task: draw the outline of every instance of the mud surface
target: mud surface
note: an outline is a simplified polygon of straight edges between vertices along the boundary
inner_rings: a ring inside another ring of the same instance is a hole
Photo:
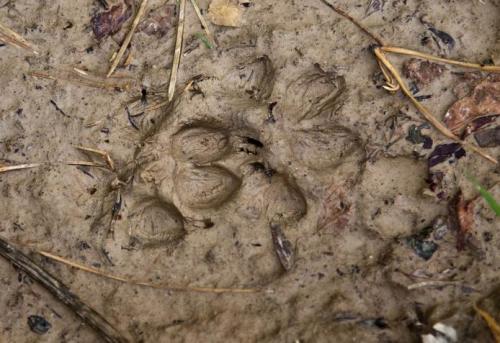
[[[383,78],[371,51],[372,40],[319,1],[242,1],[242,27],[211,26],[219,44],[217,49],[209,49],[195,34],[203,31],[188,1],[184,47],[175,102],[156,110],[146,110],[166,96],[175,40],[175,22],[165,17],[173,12],[171,7],[147,15],[158,27],[147,26],[132,37],[130,64],[116,72],[135,80],[130,90],[97,89],[66,81],[35,78],[29,72],[68,73],[75,67],[105,76],[112,53],[118,49],[132,18],[114,35],[96,41],[90,19],[102,9],[98,1],[0,1],[0,21],[39,47],[39,57],[10,46],[0,46],[0,163],[5,164],[48,162],[39,168],[0,174],[0,234],[10,241],[47,251],[107,272],[156,283],[185,286],[273,289],[274,293],[238,294],[212,294],[164,291],[123,284],[78,271],[33,254],[34,259],[68,285],[82,300],[108,318],[131,342],[333,342],[419,342],[419,334],[440,320],[456,329],[461,342],[493,342],[486,325],[474,311],[471,304],[500,283],[500,223],[464,175],[471,172],[496,198],[500,198],[499,169],[473,152],[438,166],[444,177],[440,196],[429,189],[427,158],[432,150],[405,138],[410,127],[424,124],[422,117],[400,93],[392,95],[381,88]],[[390,44],[443,56],[482,63],[498,56],[499,1],[389,1],[339,1],[335,2]],[[6,262],[0,262],[0,342],[95,342],[96,334],[34,282]],[[418,86],[422,100],[440,119],[457,99],[453,89],[461,81],[458,69],[447,65],[436,78]],[[450,202],[459,188],[471,202],[473,226],[465,246],[448,222]],[[89,159],[76,146],[97,148],[110,152],[116,171],[68,166],[59,162]],[[30,329],[28,318],[44,317],[51,325],[43,334]],[[450,142],[431,128],[424,129],[434,146]],[[453,36],[453,43],[439,38],[436,29]],[[159,8],[165,2],[150,0],[149,9]],[[390,57],[401,68],[406,58]],[[499,158],[498,146],[486,150]],[[200,6],[205,12],[209,2],[200,0]],[[427,228],[424,247],[420,233]],[[429,280],[439,283],[418,287]]]

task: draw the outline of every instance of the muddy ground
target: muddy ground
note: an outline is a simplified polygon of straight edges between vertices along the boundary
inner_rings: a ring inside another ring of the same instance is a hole
[[[128,119],[125,104],[134,116],[166,96],[175,40],[175,27],[162,36],[141,31],[133,36],[129,65],[116,71],[135,80],[129,90],[97,89],[63,79],[74,66],[103,76],[109,68],[109,60],[128,30],[130,18],[116,34],[97,41],[91,27],[91,17],[103,10],[98,1],[0,1],[0,22],[18,32],[40,49],[39,57],[11,46],[0,46],[0,161],[3,165],[43,162],[43,167],[0,174],[0,235],[30,250],[46,250],[76,262],[135,279],[180,286],[271,289],[274,293],[224,294],[166,291],[124,284],[72,269],[32,253],[33,259],[64,282],[89,305],[105,316],[131,342],[419,342],[420,333],[439,321],[456,328],[460,342],[494,342],[487,326],[472,308],[472,303],[500,284],[500,222],[481,198],[473,201],[473,228],[464,246],[447,219],[454,215],[449,204],[459,187],[468,201],[478,195],[464,175],[471,173],[499,199],[499,169],[470,150],[463,158],[444,162],[448,167],[444,197],[429,191],[427,157],[432,150],[404,139],[411,126],[425,123],[421,115],[400,92],[392,95],[381,88],[383,79],[370,48],[373,41],[318,0],[241,2],[242,22],[240,27],[211,26],[219,46],[210,50],[195,34],[203,31],[188,1],[184,45],[175,100],[171,105]],[[335,2],[390,44],[443,56],[482,63],[499,55],[500,5],[499,0],[417,1],[388,0],[380,10],[369,9],[370,0]],[[0,342],[95,342],[99,338],[71,312],[36,283],[4,261],[0,261]],[[460,81],[457,68],[447,66],[441,77],[421,87],[418,95],[433,95],[423,101],[440,119],[456,98],[453,88]],[[117,171],[70,166],[63,162],[89,159],[76,146],[98,148],[110,153]],[[419,256],[408,238],[431,226],[435,251],[425,258]],[[280,264],[270,230],[278,228],[291,244]],[[40,315],[52,325],[43,335],[29,329],[28,316]],[[444,31],[454,38],[454,45],[438,44],[429,27]],[[423,130],[435,145],[450,142],[431,128]],[[34,78],[32,71],[56,74],[57,80]],[[167,1],[150,0],[148,13]],[[183,91],[185,85],[197,75],[195,86]],[[205,14],[210,2],[200,0],[200,6]],[[498,159],[499,147],[486,149]],[[121,207],[113,212],[113,205],[121,196]],[[404,58],[390,57],[400,67]]]

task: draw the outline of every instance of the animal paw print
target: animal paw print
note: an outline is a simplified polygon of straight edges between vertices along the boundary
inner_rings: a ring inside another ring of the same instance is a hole
[[[289,229],[295,227],[308,212],[306,197],[278,153],[273,148],[279,141],[283,131],[294,132],[284,140],[297,162],[311,169],[322,171],[334,168],[359,149],[360,141],[356,134],[346,127],[328,123],[328,119],[341,107],[345,89],[345,79],[336,73],[323,71],[317,66],[306,72],[288,86],[283,104],[276,107],[283,121],[276,126],[272,119],[275,72],[272,62],[267,56],[251,57],[227,72],[197,80],[193,88],[197,92],[181,94],[163,116],[156,119],[155,126],[145,133],[142,145],[137,152],[133,186],[126,201],[131,209],[130,238],[141,246],[174,245],[192,230],[213,225],[212,218],[222,212],[266,224],[279,261],[285,270],[293,269],[294,262],[294,249],[286,237]]]

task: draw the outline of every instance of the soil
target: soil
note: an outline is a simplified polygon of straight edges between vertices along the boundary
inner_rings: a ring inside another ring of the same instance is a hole
[[[114,35],[96,41],[90,19],[103,9],[98,1],[0,1],[0,21],[37,46],[39,56],[11,46],[0,46],[0,162],[4,165],[43,162],[42,167],[0,174],[0,235],[30,251],[43,250],[107,272],[149,282],[192,287],[258,288],[266,291],[246,294],[221,294],[167,291],[120,283],[59,264],[34,253],[29,255],[112,323],[130,342],[418,342],[434,323],[441,322],[456,329],[460,342],[493,342],[493,336],[471,305],[500,284],[500,222],[465,176],[471,174],[500,200],[499,168],[469,150],[465,157],[440,164],[446,180],[441,198],[429,190],[427,158],[431,151],[405,138],[410,127],[425,124],[421,115],[401,93],[390,94],[381,87],[383,78],[371,51],[373,41],[318,0],[241,1],[242,21],[240,28],[210,25],[219,46],[210,50],[198,36],[203,31],[189,1],[186,13],[185,40],[175,99],[169,106],[147,112],[147,107],[166,97],[175,41],[175,25],[167,24],[160,33],[137,32],[132,39],[129,64],[116,72],[135,80],[128,91],[95,88],[58,78],[54,80],[32,77],[32,71],[66,75],[75,67],[104,76],[134,16]],[[390,44],[442,56],[481,63],[499,56],[499,0],[430,1],[342,1],[334,2]],[[100,339],[69,310],[28,277],[5,262],[0,262],[0,342],[94,342]],[[458,69],[448,65],[440,75],[420,88],[418,95],[433,95],[423,101],[440,119],[457,99],[452,89],[459,81]],[[465,247],[458,244],[457,232],[449,224],[449,203],[459,188],[471,203],[473,224]],[[80,146],[107,150],[115,163],[116,173],[102,168],[68,166],[65,162],[91,158],[74,147]],[[431,226],[432,256],[418,254],[410,239]],[[35,314],[50,322],[49,330],[31,330],[27,319]],[[441,44],[429,27],[448,33],[455,44]],[[422,130],[437,144],[451,143],[432,128]],[[166,1],[150,0],[149,10],[163,6]],[[487,148],[489,155],[500,157],[499,147]],[[407,58],[390,57],[401,68]],[[200,7],[206,14],[209,1],[199,0]]]

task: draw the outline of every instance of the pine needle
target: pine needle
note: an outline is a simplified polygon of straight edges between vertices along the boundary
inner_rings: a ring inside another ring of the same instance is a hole
[[[89,267],[50,253],[45,251],[36,251],[40,254],[55,261],[59,262],[80,270],[106,278],[125,283],[140,286],[171,291],[186,292],[214,293],[218,294],[223,293],[257,293],[263,291],[262,289],[254,288],[221,288],[199,287],[193,287],[173,286],[162,284],[157,284],[141,281],[129,279],[125,277],[107,273],[96,268]]]
[[[31,51],[34,55],[39,55],[39,53],[31,43],[30,43],[21,36],[12,30],[0,24],[0,40],[8,44],[21,48]]]
[[[17,165],[5,166],[0,165],[0,173],[2,173],[12,171],[20,170],[38,167],[42,164],[40,163],[34,163],[30,164],[21,164]]]
[[[178,22],[176,42],[174,53],[169,84],[168,93],[168,101],[172,101],[175,92],[175,88],[176,84],[178,71],[180,63],[183,41],[183,37],[185,17],[185,8],[186,0],[180,0],[179,5],[179,9]]]
[[[148,0],[143,0],[138,10],[131,27],[120,48],[118,52],[114,58],[111,66],[107,74],[107,78],[111,76],[117,67],[123,57],[126,50],[129,45],[136,28],[141,18],[145,12],[146,6]]]

